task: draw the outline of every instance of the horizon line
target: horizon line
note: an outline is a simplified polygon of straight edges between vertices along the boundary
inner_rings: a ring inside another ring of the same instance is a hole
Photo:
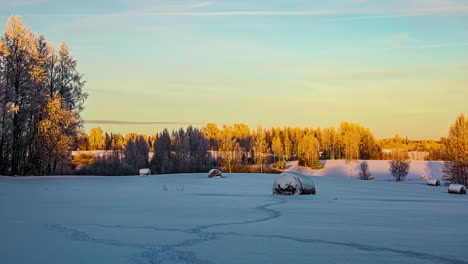
[[[144,122],[134,121],[129,121],[109,120],[84,120],[85,125],[86,124],[101,124],[122,125],[130,125],[128,124],[137,125],[204,125],[207,123],[203,122],[199,122],[169,121],[149,121]]]

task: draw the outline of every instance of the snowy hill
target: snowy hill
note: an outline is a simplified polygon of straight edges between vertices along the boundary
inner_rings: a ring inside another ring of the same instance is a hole
[[[347,164],[345,160],[324,160],[322,163],[325,169],[315,171],[307,168],[297,166],[297,161],[288,163],[289,170],[311,176],[343,177],[352,177],[356,178],[358,175],[358,167],[361,161],[356,161],[351,164]],[[424,175],[428,178],[443,179],[443,161],[411,161],[409,173],[406,178],[408,180],[425,180],[420,177]],[[369,169],[376,180],[392,180],[393,178],[390,173],[388,161],[384,160],[368,160]],[[350,168],[352,169],[352,174],[351,172]]]

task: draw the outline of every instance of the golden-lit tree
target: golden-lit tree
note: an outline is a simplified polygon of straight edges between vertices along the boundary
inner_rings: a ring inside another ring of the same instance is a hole
[[[277,159],[276,167],[280,169],[285,169],[284,152],[284,147],[281,141],[279,134],[278,134],[273,138],[272,145],[272,150],[275,156],[278,160]]]
[[[212,123],[208,123],[206,126],[202,127],[201,131],[204,135],[208,142],[209,149],[212,150],[217,151],[218,149],[218,144],[220,136],[220,131],[217,125]]]
[[[340,145],[342,146],[342,150],[345,158],[349,166],[349,172],[352,177],[353,175],[353,164],[359,157],[359,148],[361,139],[360,136],[360,126],[357,124],[345,122],[341,122],[339,129],[339,135]]]
[[[304,166],[309,167],[313,169],[318,169],[322,168],[320,161],[319,156],[320,145],[316,137],[312,134],[308,134],[301,138],[301,139],[298,145],[298,154],[299,160]]]
[[[266,143],[265,133],[261,126],[260,125],[257,129],[256,139],[255,140],[254,147],[253,147],[255,163],[260,167],[260,173],[264,173],[264,168],[266,161],[266,156],[267,156],[269,152],[269,148],[267,142]]]
[[[2,105],[9,105],[15,111],[8,111],[8,114],[3,114],[1,118],[0,153],[1,165],[4,170],[11,170],[10,174],[14,175],[23,173],[21,169],[27,161],[25,160],[27,147],[24,143],[30,139],[24,135],[30,133],[27,122],[32,110],[32,107],[36,107],[30,103],[35,97],[35,92],[32,88],[42,81],[42,70],[39,66],[39,54],[37,48],[37,39],[35,35],[21,20],[20,16],[12,16],[8,18],[5,32],[1,39],[1,56],[2,74],[5,79],[5,88],[2,92]],[[6,129],[11,130],[10,133],[6,133]]]
[[[89,140],[90,150],[103,150],[104,148],[105,142],[105,138],[104,133],[101,128],[102,127],[95,127],[97,128],[93,128],[90,133]]]
[[[340,134],[340,140],[343,147],[344,156],[346,161],[350,162],[355,160],[359,158],[359,153],[360,137],[359,128],[357,124],[345,122],[341,122],[339,130]]]
[[[219,148],[220,155],[224,163],[224,167],[231,173],[234,166],[235,166],[241,161],[242,150],[239,144],[233,134],[232,129],[228,127],[224,127],[221,133],[221,140]]]
[[[62,108],[68,110],[74,117],[74,127],[66,132],[68,136],[77,137],[80,120],[80,113],[86,94],[80,91],[84,83],[80,80],[83,76],[76,71],[76,60],[68,53],[68,49],[63,48],[61,53],[54,50],[52,45],[46,41],[44,35],[36,36],[21,20],[19,16],[11,16],[8,20],[5,31],[0,41],[0,174],[11,174],[9,175],[43,173],[41,162],[45,160],[45,153],[41,149],[41,136],[39,136],[39,123],[45,120],[44,112],[51,100],[55,100],[56,93],[60,97]]]
[[[468,186],[468,118],[466,118],[464,114],[460,114],[455,121],[455,123],[451,125],[448,136],[444,143],[446,149],[446,153],[448,160],[445,164],[444,170],[445,174],[449,177],[454,181],[463,185]]]
[[[57,164],[58,164],[66,160],[69,155],[70,147],[73,141],[73,136],[68,133],[68,130],[75,130],[75,115],[70,110],[66,109],[62,101],[62,98],[56,92],[43,110],[43,119],[38,124],[38,129],[42,144],[44,153],[47,153],[44,157],[47,167],[45,172],[46,174],[55,173]]]
[[[289,138],[288,133],[285,134],[284,144],[284,148],[286,160],[288,160],[291,158],[292,152],[291,154],[292,148],[292,144]]]
[[[121,133],[115,133],[113,134],[112,149],[121,150],[125,149],[126,141],[125,139]]]

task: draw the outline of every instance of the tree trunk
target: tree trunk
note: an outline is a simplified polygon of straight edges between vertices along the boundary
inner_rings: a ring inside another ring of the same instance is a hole
[[[18,114],[17,113],[14,115],[13,124],[13,131],[12,150],[11,171],[11,175],[15,176],[16,175],[17,175],[19,170],[18,166],[19,162],[19,155],[20,141],[19,137],[21,132],[19,128]]]

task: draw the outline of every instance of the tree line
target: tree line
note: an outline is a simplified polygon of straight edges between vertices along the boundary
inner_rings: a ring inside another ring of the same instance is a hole
[[[206,140],[200,129],[190,126],[186,129],[182,128],[171,133],[166,129],[160,133],[150,137],[133,133],[128,134],[124,137],[118,134],[111,134],[103,133],[101,128],[97,128],[93,129],[89,137],[81,134],[80,138],[88,138],[88,140],[80,141],[88,145],[95,150],[103,150],[106,145],[110,146],[109,150],[100,156],[96,157],[92,154],[85,152],[75,155],[73,161],[75,165],[78,165],[77,174],[111,175],[135,175],[142,168],[151,168],[154,173],[189,173],[206,171],[212,167],[216,167],[216,164],[210,164],[210,156],[208,152],[208,145]],[[152,158],[148,155],[152,151]],[[83,146],[79,146],[78,149],[83,149]]]
[[[38,36],[27,27],[18,16],[11,16],[8,20],[4,34],[0,37],[0,174],[7,175],[39,175],[59,173],[65,162],[69,157],[69,152],[80,129],[81,120],[80,115],[87,94],[82,91],[84,83],[82,76],[77,70],[77,62],[70,53],[64,41],[57,47],[46,41],[44,34]]]
[[[333,127],[324,129],[300,128],[289,127],[264,129],[260,126],[255,130],[244,124],[224,125],[220,128],[215,124],[208,124],[200,129],[189,127],[185,130],[181,129],[171,132],[165,130],[161,133],[150,136],[131,133],[124,136],[118,133],[104,133],[100,127],[92,129],[90,135],[82,134],[78,137],[77,150],[105,150],[122,151],[127,149],[129,140],[136,136],[141,137],[141,146],[154,153],[150,164],[155,172],[162,173],[187,172],[193,172],[215,167],[219,167],[228,172],[248,172],[255,171],[264,172],[273,169],[281,170],[286,168],[286,162],[292,160],[298,160],[301,165],[317,169],[321,169],[320,159],[345,159],[349,160],[362,159],[379,159],[381,155],[381,149],[370,130],[358,124],[343,122],[337,129]],[[80,164],[84,158],[80,158],[74,162]],[[275,163],[273,168],[267,164]]]
[[[212,168],[220,168],[228,172],[260,172],[280,170],[285,169],[286,162],[292,160],[298,160],[300,165],[316,169],[321,169],[320,159],[345,159],[349,161],[357,160],[382,159],[397,160],[399,165],[407,162],[409,150],[429,150],[436,147],[440,160],[450,161],[454,159],[448,153],[456,153],[452,146],[456,137],[443,138],[439,141],[429,140],[411,140],[397,136],[388,139],[376,140],[371,131],[359,124],[346,122],[342,122],[338,128],[331,127],[321,129],[290,127],[264,129],[260,126],[255,130],[244,124],[224,125],[220,128],[215,124],[208,124],[199,129],[191,127],[174,131],[170,134],[168,130],[150,136],[131,133],[124,136],[118,133],[104,133],[100,127],[92,129],[90,135],[83,134],[79,136],[81,144],[76,147],[82,150],[100,150],[104,149],[127,150],[128,141],[136,136],[141,137],[142,147],[153,153],[153,157],[146,165],[150,167],[157,173],[175,173],[203,171]],[[393,151],[388,155],[382,154],[382,148],[389,148]],[[447,161],[446,170],[450,170],[447,164],[454,164]],[[465,116],[461,115],[457,120]]]

